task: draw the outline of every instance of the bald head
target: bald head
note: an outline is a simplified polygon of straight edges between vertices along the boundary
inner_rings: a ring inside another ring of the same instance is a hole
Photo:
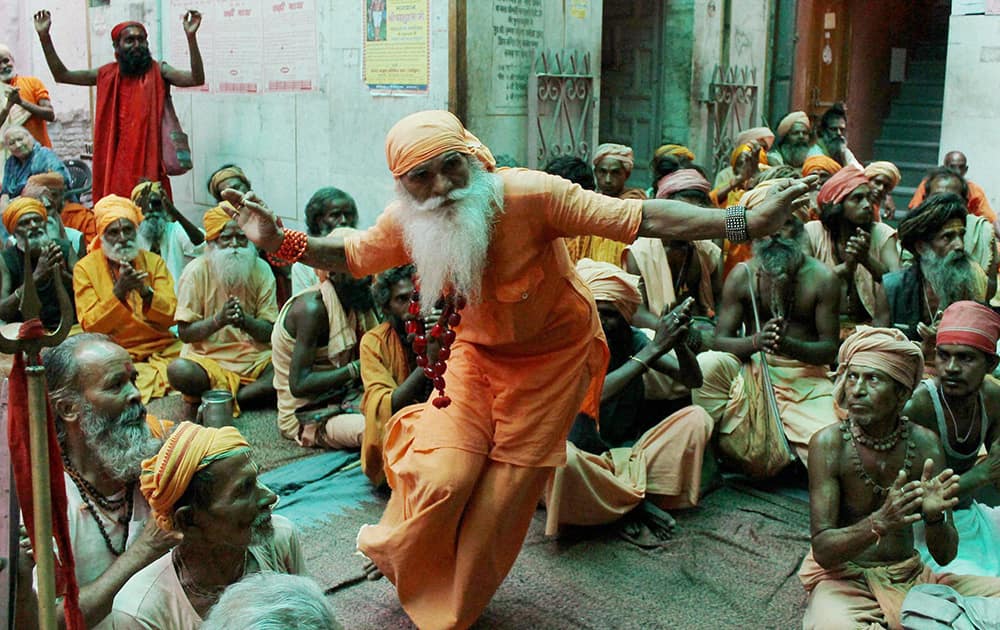
[[[964,153],[957,151],[951,151],[945,155],[943,166],[947,168],[962,177],[965,177],[968,169],[967,159]]]

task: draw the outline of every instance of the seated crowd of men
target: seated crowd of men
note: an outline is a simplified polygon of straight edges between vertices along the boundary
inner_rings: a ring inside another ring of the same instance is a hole
[[[810,595],[805,627],[853,627],[862,622],[898,625],[908,587],[931,582],[971,596],[1000,596],[1000,511],[993,490],[1000,481],[1000,434],[990,412],[1000,401],[996,370],[1000,317],[988,306],[996,296],[999,224],[981,189],[965,179],[966,157],[956,150],[925,177],[898,227],[890,193],[902,177],[891,162],[861,165],[846,144],[846,113],[836,106],[822,117],[815,137],[807,114],[793,111],[776,128],[747,129],[736,138],[729,165],[711,183],[690,148],[668,143],[654,152],[649,190],[626,187],[636,159],[627,145],[601,144],[589,164],[574,156],[555,159],[544,170],[611,197],[677,199],[705,207],[760,205],[772,186],[815,174],[823,185],[794,203],[794,213],[778,233],[748,243],[643,239],[627,244],[591,235],[565,239],[569,254],[595,301],[610,352],[598,419],[580,412],[566,440],[567,463],[551,476],[544,495],[549,535],[563,526],[619,523],[623,538],[654,547],[672,533],[670,511],[693,507],[718,480],[717,461],[753,477],[771,477],[798,461],[809,470],[813,546],[799,574]],[[295,526],[271,512],[277,497],[259,482],[248,444],[228,420],[204,427],[198,408],[206,391],[224,390],[233,396],[233,416],[245,409],[276,408],[279,434],[305,447],[360,449],[362,469],[375,486],[385,483],[382,448],[389,418],[429,399],[438,375],[430,368],[446,350],[434,339],[413,337],[415,271],[412,264],[361,279],[267,259],[249,242],[221,191],[248,192],[252,184],[242,169],[229,163],[212,174],[207,187],[219,205],[205,212],[200,228],[179,211],[160,182],[137,181],[129,197],[107,194],[88,209],[66,193],[70,175],[32,127],[7,124],[0,262],[0,321],[19,322],[27,272],[42,301],[41,321],[50,330],[60,324],[58,292],[65,289],[75,308],[72,336],[44,356],[64,464],[82,613],[90,627],[198,627],[228,587],[242,580],[251,591],[233,594],[231,606],[292,586],[243,580],[249,573],[305,573]],[[317,190],[304,209],[310,236],[344,236],[356,230],[359,212],[349,193],[330,187]],[[172,391],[183,396],[185,418],[177,425],[147,415],[145,404]],[[30,628],[34,592],[18,590],[18,618]],[[18,568],[30,585],[32,563],[26,549]]]

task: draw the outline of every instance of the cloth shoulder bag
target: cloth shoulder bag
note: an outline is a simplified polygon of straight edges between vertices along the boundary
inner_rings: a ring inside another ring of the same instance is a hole
[[[162,157],[166,174],[172,176],[181,175],[192,169],[193,165],[188,137],[182,129],[171,98],[169,84],[167,84],[165,93],[162,120]]]

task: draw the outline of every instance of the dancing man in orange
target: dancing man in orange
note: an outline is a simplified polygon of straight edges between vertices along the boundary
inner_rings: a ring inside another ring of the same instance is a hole
[[[415,313],[429,314],[443,295],[445,313],[429,334],[442,340],[437,362],[426,366],[438,391],[429,403],[400,410],[385,428],[384,465],[392,496],[379,524],[361,528],[357,547],[394,583],[404,609],[420,628],[466,628],[477,619],[506,575],[518,553],[549,474],[565,461],[565,435],[579,410],[595,417],[609,355],[592,296],[572,267],[562,238],[590,233],[630,244],[638,236],[672,239],[728,238],[739,241],[775,232],[785,221],[791,201],[804,193],[814,180],[785,183],[751,214],[738,206],[727,210],[706,209],[671,200],[623,200],[586,191],[558,177],[527,169],[496,169],[491,153],[451,114],[440,110],[410,114],[391,129],[386,140],[387,161],[397,184],[397,198],[368,230],[348,237],[316,238],[277,226],[273,213],[254,195],[225,191],[247,236],[266,251],[320,268],[364,276],[413,261],[419,273],[420,292],[410,306]],[[425,353],[426,337],[413,321],[415,351]]]

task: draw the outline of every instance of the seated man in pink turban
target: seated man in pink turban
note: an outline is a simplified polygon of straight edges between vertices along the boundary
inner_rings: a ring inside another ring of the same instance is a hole
[[[959,535],[959,546],[955,560],[945,565],[936,563],[927,548],[925,533],[919,523],[916,527],[917,547],[925,563],[936,571],[1000,577],[1000,507],[996,507],[996,489],[1000,482],[1000,426],[991,410],[1000,405],[1000,387],[994,379],[986,378],[998,366],[997,343],[1000,338],[1000,317],[992,309],[972,301],[961,301],[952,304],[945,310],[937,327],[936,344],[937,377],[924,379],[914,392],[903,411],[904,416],[936,433],[942,444],[947,465],[961,476],[958,493],[959,501],[953,512],[953,520]]]
[[[72,273],[78,322],[85,331],[106,334],[127,350],[134,361],[138,373],[137,384],[144,402],[164,396],[170,388],[167,373],[169,363],[179,355],[182,345],[170,329],[173,324],[177,300],[174,290],[174,283],[163,259],[154,253],[139,248],[137,242],[138,227],[143,218],[141,210],[127,198],[109,194],[94,206],[98,235],[90,245],[91,252],[77,263]]]
[[[945,454],[935,433],[911,422],[900,413],[924,373],[921,349],[898,330],[860,326],[840,347],[834,395],[838,420],[815,435],[810,442],[809,486],[812,546],[798,573],[809,597],[802,628],[900,627],[900,611],[905,594],[914,586],[927,583],[947,585],[962,595],[1000,597],[1000,578],[934,573],[914,551],[914,524],[922,520],[929,552],[940,566],[954,560],[959,542],[951,511],[959,503],[960,478],[946,464]]]
[[[808,238],[807,254],[816,258],[832,269],[840,281],[840,301],[841,327],[845,337],[856,324],[873,322],[877,315],[877,294],[881,289],[882,276],[901,269],[895,230],[883,223],[875,221],[870,197],[871,190],[868,178],[861,169],[851,166],[840,170],[823,185],[817,197],[821,219],[805,224],[805,231]]]
[[[693,300],[689,299],[659,319],[652,340],[629,324],[639,303],[639,278],[607,263],[598,263],[584,259],[577,264],[577,270],[594,296],[611,355],[601,396],[600,421],[586,414],[579,414],[568,437],[566,465],[557,468],[545,494],[548,535],[556,534],[560,525],[600,525],[614,522],[628,515],[622,523],[621,535],[639,546],[654,546],[669,536],[673,520],[663,510],[690,508],[698,504],[703,474],[703,459],[713,427],[712,419],[700,407],[688,406],[665,418],[643,413],[644,389],[643,376],[650,371],[664,372],[694,388],[702,382],[697,360],[686,342]],[[709,474],[715,470],[711,452],[705,461]],[[666,353],[676,347],[676,358]]]
[[[420,320],[413,321],[414,344],[437,390],[430,403],[401,410],[385,428],[385,471],[392,494],[380,524],[362,528],[357,545],[395,585],[404,609],[420,628],[468,627],[477,619],[513,564],[551,470],[565,462],[565,437],[578,411],[596,415],[609,356],[593,300],[571,265],[563,237],[592,234],[628,244],[638,236],[673,239],[721,238],[727,234],[735,241],[773,232],[785,221],[791,200],[802,195],[813,181],[789,183],[779,189],[755,211],[706,209],[671,200],[625,200],[586,191],[559,177],[524,169],[495,170],[491,153],[449,112],[431,111],[409,115],[391,128],[385,144],[389,167],[397,183],[397,198],[369,230],[347,237],[316,238],[277,226],[274,215],[255,196],[226,192],[249,239],[275,256],[361,277],[414,261],[421,284],[411,306],[415,314],[430,314],[440,301],[445,310],[438,325],[425,332],[442,340],[437,362],[430,364],[423,355],[427,342]]]
[[[133,575],[115,597],[110,620],[112,628],[146,628],[154,630],[197,628],[226,589],[250,573],[267,572],[298,574],[307,573],[296,528],[288,519],[271,513],[279,498],[258,479],[259,468],[252,459],[249,445],[235,427],[208,428],[184,421],[168,436],[157,453],[142,462],[139,485],[154,520],[163,532],[177,532],[181,544]]]

